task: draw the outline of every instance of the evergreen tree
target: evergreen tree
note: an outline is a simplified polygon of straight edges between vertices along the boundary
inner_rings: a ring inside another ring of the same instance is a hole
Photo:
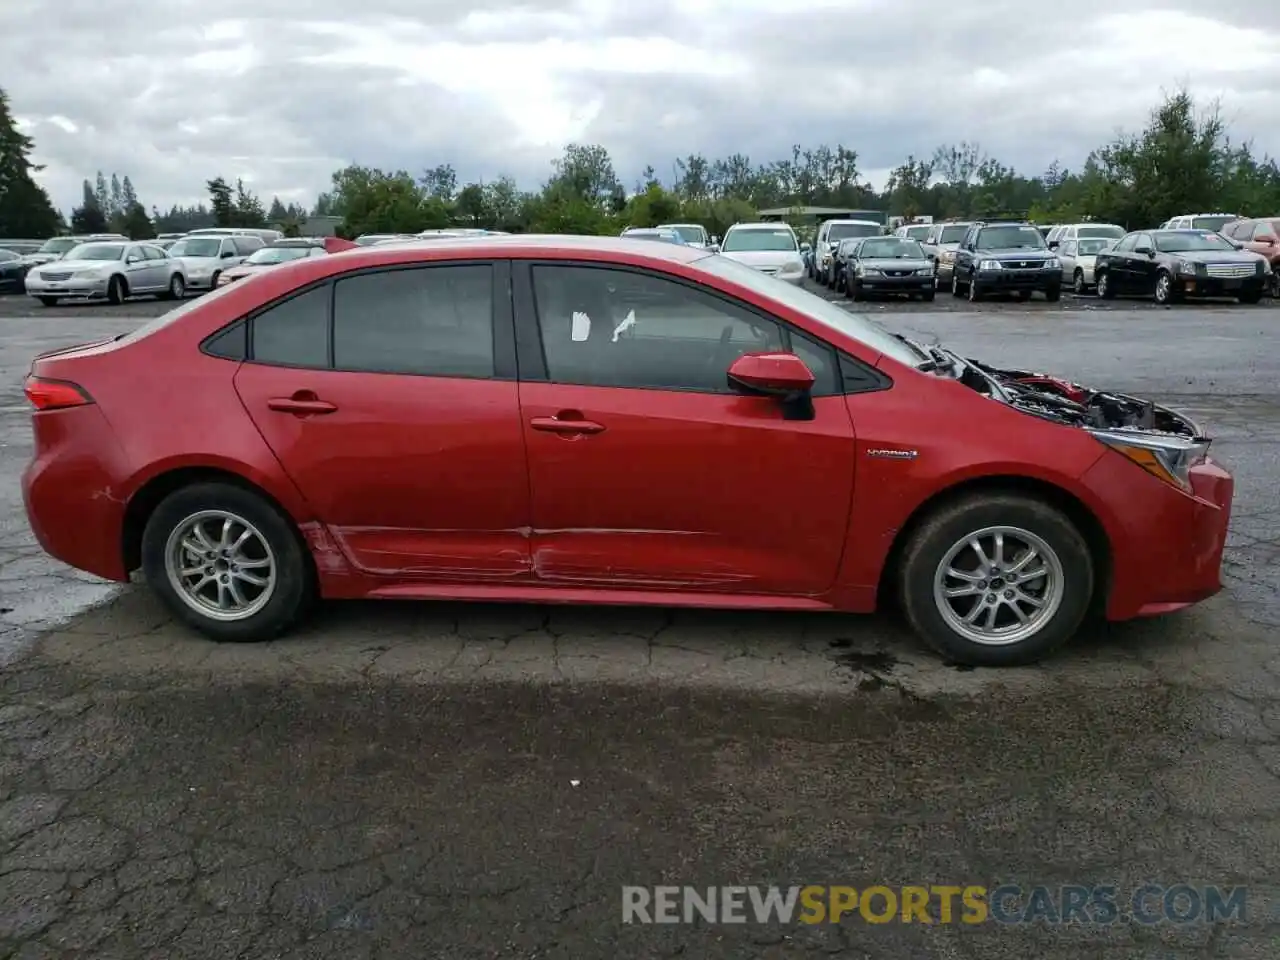
[[[104,212],[99,205],[95,192],[89,181],[85,180],[83,184],[83,197],[81,206],[72,209],[71,228],[74,234],[89,234],[106,232],[108,228],[108,223]]]
[[[42,168],[31,163],[30,156],[34,142],[19,130],[11,113],[7,94],[0,88],[0,237],[26,238],[45,238],[57,233],[62,223],[61,215],[55,210],[45,190],[36,183],[32,175]]]

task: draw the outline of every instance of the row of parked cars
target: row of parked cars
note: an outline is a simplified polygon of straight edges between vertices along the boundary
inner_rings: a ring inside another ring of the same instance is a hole
[[[931,301],[937,288],[950,288],[953,295],[978,300],[988,295],[1011,294],[1025,300],[1038,292],[1051,301],[1059,300],[1064,286],[1080,295],[1093,290],[1103,299],[1123,295],[1149,296],[1162,305],[1187,297],[1227,297],[1254,304],[1266,295],[1280,296],[1280,218],[1242,218],[1222,213],[1179,216],[1152,230],[1130,231],[1119,225],[1092,222],[1041,226],[1022,219],[949,221],[901,226],[888,238],[880,225],[869,221],[829,221],[820,226],[812,251],[806,250],[805,270],[810,279],[858,299],[877,294],[904,294]]]
[[[51,238],[33,253],[0,259],[0,263],[12,264],[10,288],[20,288],[49,308],[65,301],[103,301],[116,304],[140,295],[180,300],[191,293],[207,292],[266,268],[305,257],[322,256],[354,245],[338,238],[285,238],[280,231],[243,228],[209,228],[137,242],[119,234],[97,234]]]

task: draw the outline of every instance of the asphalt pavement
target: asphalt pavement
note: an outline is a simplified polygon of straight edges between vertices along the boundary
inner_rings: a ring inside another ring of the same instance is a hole
[[[1224,594],[1193,610],[1161,619],[1094,629],[1043,666],[1000,671],[954,669],[921,650],[892,618],[385,603],[332,605],[289,639],[253,647],[214,646],[178,628],[143,589],[112,590],[40,558],[25,527],[15,483],[31,446],[20,377],[36,351],[125,331],[168,306],[42,310],[0,298],[0,609],[8,665],[0,672],[0,958],[612,958],[884,957],[889,958],[1256,958],[1280,956],[1280,654],[1273,635],[1280,618],[1280,375],[1274,307],[1006,306],[949,309],[949,295],[930,305],[864,309],[891,327],[993,362],[1051,370],[1100,386],[1148,395],[1187,410],[1208,426],[1238,483]],[[870,923],[855,913],[840,924],[622,924],[623,885],[998,885],[1115,885],[1122,905],[1142,884],[1245,887],[1246,912],[1231,923]]]

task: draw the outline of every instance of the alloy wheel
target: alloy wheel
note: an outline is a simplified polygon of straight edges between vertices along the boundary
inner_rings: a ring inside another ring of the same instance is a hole
[[[175,525],[167,540],[165,550],[165,570],[171,585],[179,598],[197,613],[212,620],[231,622],[249,618],[266,606],[276,589],[278,564],[266,536],[248,520],[223,510],[204,510],[191,515]]]
[[[948,626],[964,639],[985,646],[1005,646],[1022,642],[1042,629],[1054,617],[1064,598],[1065,582],[1062,562],[1051,546],[1042,538],[1020,527],[992,526],[976,530],[950,547],[935,571],[933,594],[937,609]]]

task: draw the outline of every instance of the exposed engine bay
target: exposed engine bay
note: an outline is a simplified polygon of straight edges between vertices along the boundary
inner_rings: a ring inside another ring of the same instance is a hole
[[[946,372],[974,390],[1029,414],[1068,425],[1103,430],[1125,429],[1187,439],[1204,438],[1203,431],[1191,420],[1150,401],[1122,394],[1098,391],[1052,375],[1030,371],[1000,369],[962,357],[944,348],[913,343],[915,347],[933,358],[920,368]]]

